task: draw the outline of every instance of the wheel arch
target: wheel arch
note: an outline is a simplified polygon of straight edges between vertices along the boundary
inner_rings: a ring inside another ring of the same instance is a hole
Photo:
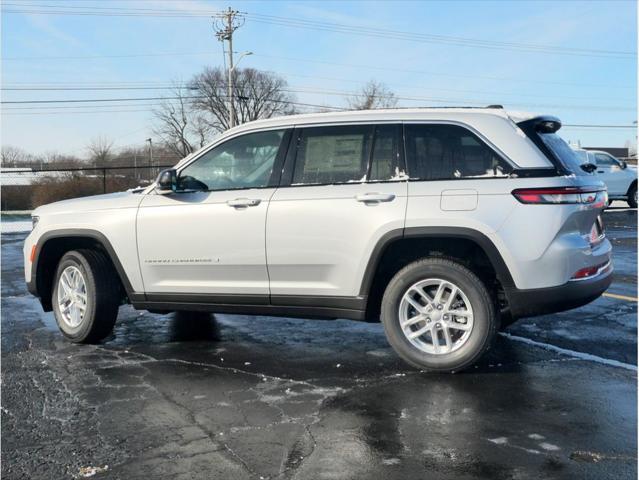
[[[52,311],[51,296],[55,271],[60,260],[66,252],[82,248],[96,249],[104,252],[114,268],[121,286],[124,295],[131,299],[136,295],[125,271],[115,251],[106,236],[99,231],[87,229],[66,229],[62,230],[54,230],[44,233],[38,240],[31,270],[30,290],[39,297],[45,311]]]
[[[637,187],[638,181],[638,180],[636,177],[630,184],[627,190],[626,195],[629,196],[632,189]]]
[[[484,278],[493,276],[503,290],[504,299],[507,303],[508,292],[514,287],[513,278],[503,258],[494,244],[487,236],[476,230],[463,227],[409,227],[388,232],[378,242],[374,248],[364,273],[359,294],[366,299],[366,319],[372,320],[377,318],[384,290],[393,275],[408,263],[425,256],[437,256],[454,259],[467,266]]]

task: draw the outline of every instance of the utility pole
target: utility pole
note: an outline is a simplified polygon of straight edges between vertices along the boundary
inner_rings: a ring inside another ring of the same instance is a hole
[[[149,172],[152,177],[153,174],[153,153],[152,138],[149,138],[145,140],[149,143]]]
[[[219,41],[228,41],[228,83],[227,87],[228,91],[229,128],[234,127],[236,122],[235,115],[235,110],[233,100],[234,94],[233,75],[234,71],[233,58],[233,32],[244,24],[244,16],[238,11],[233,10],[230,6],[226,11],[219,13],[214,16],[214,23],[215,33]]]

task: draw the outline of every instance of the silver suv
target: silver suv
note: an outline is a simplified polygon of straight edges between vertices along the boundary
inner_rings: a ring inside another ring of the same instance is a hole
[[[482,109],[461,108],[385,110],[303,115],[253,122],[230,130],[210,145],[182,160],[175,168],[162,172],[155,184],[145,189],[60,202],[38,208],[33,214],[35,226],[24,245],[26,279],[31,292],[39,297],[46,312],[53,310],[62,333],[74,342],[97,342],[111,333],[121,303],[156,312],[191,311],[382,321],[390,344],[403,359],[417,368],[453,372],[474,364],[488,350],[498,330],[519,318],[555,312],[580,306],[600,296],[611,283],[611,247],[598,216],[608,201],[604,185],[583,170],[572,149],[556,134],[562,123],[554,117],[509,114],[500,107]]]

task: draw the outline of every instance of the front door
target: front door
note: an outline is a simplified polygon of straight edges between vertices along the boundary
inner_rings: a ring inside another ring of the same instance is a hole
[[[240,135],[223,142],[200,156],[178,172],[177,192],[166,195],[151,193],[142,200],[137,219],[138,253],[145,291],[148,298],[153,298],[153,294],[187,294],[254,295],[267,297],[269,292],[265,250],[265,226],[267,209],[281,170],[277,165],[281,146],[287,143],[288,136],[284,130],[271,130]]]
[[[622,196],[626,194],[629,185],[625,173],[621,167],[620,163],[613,157],[606,153],[600,153],[595,153],[595,158],[597,166],[597,177],[606,184],[609,196]]]

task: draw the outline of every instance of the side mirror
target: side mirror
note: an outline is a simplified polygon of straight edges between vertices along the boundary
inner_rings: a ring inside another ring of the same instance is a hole
[[[594,172],[597,168],[597,166],[595,164],[591,163],[584,163],[580,165],[581,169],[588,173],[590,173]]]
[[[622,169],[626,169],[628,166],[627,162],[625,161],[621,161],[621,167]]]
[[[168,169],[160,172],[157,179],[155,191],[159,194],[164,195],[174,193],[177,189],[177,174],[175,169]]]

